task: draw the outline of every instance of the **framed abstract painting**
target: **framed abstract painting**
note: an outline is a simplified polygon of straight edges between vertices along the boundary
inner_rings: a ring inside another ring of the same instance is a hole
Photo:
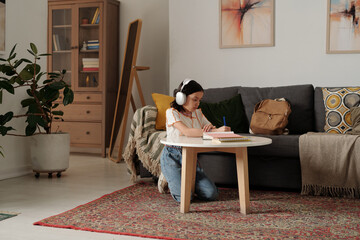
[[[249,47],[255,47],[274,46],[274,0],[220,0],[220,48]]]
[[[360,1],[356,0],[328,0],[327,28],[327,53],[360,53],[360,27],[359,23],[360,7]]]
[[[5,0],[0,0],[0,54],[3,54],[5,51]]]

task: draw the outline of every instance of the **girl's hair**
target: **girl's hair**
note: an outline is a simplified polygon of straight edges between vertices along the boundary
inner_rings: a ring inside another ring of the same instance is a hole
[[[191,94],[197,92],[202,92],[204,91],[201,85],[194,80],[191,80],[189,83],[184,86],[181,92],[185,94],[186,96],[186,97]],[[172,102],[171,102],[170,106],[180,112],[185,110],[184,109],[183,106],[176,103],[176,99]],[[183,82],[182,82],[177,89],[175,89],[173,93],[174,97],[176,97],[176,93],[180,92],[181,89],[183,85]]]

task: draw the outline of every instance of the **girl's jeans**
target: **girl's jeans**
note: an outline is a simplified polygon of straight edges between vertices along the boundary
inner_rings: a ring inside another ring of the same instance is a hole
[[[169,189],[173,198],[178,202],[180,202],[181,184],[181,173],[182,155],[182,151],[181,147],[169,146],[165,146],[160,159],[161,165],[161,170],[167,181]],[[197,197],[203,200],[216,200],[218,197],[218,190],[214,183],[204,174],[202,167],[201,169],[197,163],[196,173],[195,188],[195,193]]]

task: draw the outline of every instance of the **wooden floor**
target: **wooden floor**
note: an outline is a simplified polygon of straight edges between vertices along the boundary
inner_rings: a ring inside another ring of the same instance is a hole
[[[114,163],[108,159],[102,158],[95,155],[78,155],[71,155],[69,169],[63,173],[63,177],[49,179],[46,174],[42,175],[37,179],[31,174],[21,177],[4,180],[0,181],[0,211],[19,212],[19,216],[0,221],[0,239],[13,240],[50,240],[65,240],[80,239],[93,240],[104,240],[127,239],[139,240],[144,238],[135,237],[120,235],[106,234],[83,231],[37,226],[32,223],[63,212],[96,199],[104,195],[131,185],[129,176],[125,163]]]

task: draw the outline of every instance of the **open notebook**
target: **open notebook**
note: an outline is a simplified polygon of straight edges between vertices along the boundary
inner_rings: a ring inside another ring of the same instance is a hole
[[[236,134],[233,132],[205,132],[207,133],[203,133],[203,139],[207,139],[212,140],[216,142],[229,142],[246,141],[250,141],[250,138]]]

